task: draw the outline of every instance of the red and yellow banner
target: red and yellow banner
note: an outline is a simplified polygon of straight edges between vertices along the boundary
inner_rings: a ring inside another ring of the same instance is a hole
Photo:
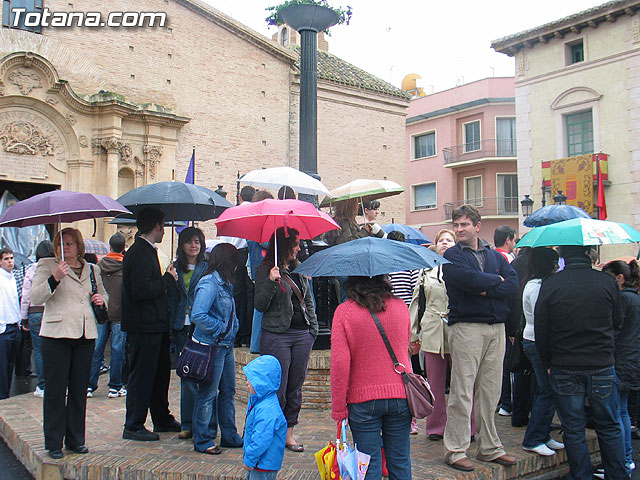
[[[593,171],[593,155],[589,154],[550,161],[550,165],[551,197],[561,191],[567,197],[566,204],[578,207],[582,209],[593,216],[594,204]]]
[[[593,171],[593,181],[597,183],[597,164],[599,158],[602,175],[602,180],[608,180],[608,154],[600,153],[596,154],[588,154],[592,157],[593,165],[592,169]],[[551,187],[551,163],[554,161],[542,161],[542,169],[543,187]],[[572,159],[577,157],[568,157]],[[563,161],[567,159],[559,159]]]

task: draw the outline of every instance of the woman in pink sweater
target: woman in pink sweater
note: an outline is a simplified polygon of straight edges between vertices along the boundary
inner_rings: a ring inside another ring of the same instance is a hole
[[[376,327],[371,311],[376,312],[399,361],[411,372],[411,363],[408,357],[408,347],[410,336],[410,319],[408,309],[404,302],[391,294],[391,287],[385,276],[370,277],[351,277],[344,283],[348,300],[337,307],[333,319],[331,345],[332,418],[338,422],[348,418],[354,440],[359,450],[370,455],[371,459],[366,479],[381,479],[382,466],[380,446],[380,436],[382,436],[390,480],[411,480],[411,468],[409,435],[411,419],[402,378],[394,369],[393,362]]]

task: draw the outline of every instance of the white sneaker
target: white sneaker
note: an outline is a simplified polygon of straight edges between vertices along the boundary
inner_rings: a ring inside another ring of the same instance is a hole
[[[44,389],[41,389],[38,385],[33,393],[33,395],[36,397],[43,398],[44,396]]]
[[[117,389],[111,388],[110,388],[107,395],[108,398],[115,398],[119,397],[119,393]]]
[[[87,390],[87,395],[86,393],[87,398],[92,398],[93,396],[93,389],[90,387],[88,387]]]
[[[498,415],[503,416],[511,416],[512,414],[512,413],[501,407],[498,412]]]
[[[118,392],[118,396],[121,397],[126,397],[127,393],[127,391],[125,387],[121,387]]]
[[[593,477],[603,480],[604,480],[605,476],[604,472],[600,473],[599,472],[595,472],[594,474],[593,472]]]
[[[542,456],[551,456],[555,454],[555,451],[551,449],[544,444],[542,444],[535,447],[529,448],[531,447],[526,447],[522,446],[523,450],[533,452],[538,454]]]
[[[565,448],[564,444],[553,439],[550,439],[550,440],[546,442],[546,446],[551,449],[554,450],[560,450]]]
[[[630,470],[635,470],[636,466],[634,462],[632,462],[626,466]]]

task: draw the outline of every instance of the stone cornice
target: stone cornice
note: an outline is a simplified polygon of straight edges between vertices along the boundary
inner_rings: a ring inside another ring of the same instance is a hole
[[[562,38],[569,34],[576,34],[587,28],[597,28],[599,24],[606,22],[615,22],[619,17],[635,15],[640,8],[640,0],[615,0],[604,4],[537,27],[529,30],[504,37],[493,41],[491,46],[495,51],[514,57],[520,49],[531,48],[540,43],[545,44],[554,38]]]

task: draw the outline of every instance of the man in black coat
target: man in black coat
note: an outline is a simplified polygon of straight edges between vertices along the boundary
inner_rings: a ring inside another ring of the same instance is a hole
[[[150,410],[155,432],[180,431],[180,425],[169,412],[168,395],[171,365],[169,347],[169,313],[167,299],[167,292],[177,279],[177,274],[172,264],[167,268],[166,274],[162,275],[155,244],[161,242],[164,235],[165,216],[160,210],[153,208],[144,208],[137,216],[138,234],[134,243],[124,256],[122,276],[121,329],[126,332],[130,348],[130,370],[126,408],[126,419],[122,438],[141,441],[151,441],[160,439],[157,433],[149,432],[144,426],[149,408]]]
[[[598,438],[602,460],[608,479],[626,479],[622,433],[617,419],[618,409],[617,381],[614,365],[615,333],[622,325],[622,316],[619,289],[613,277],[605,273],[592,269],[589,254],[589,247],[567,246],[561,248],[560,255],[566,261],[564,270],[543,280],[535,308],[535,344],[542,360],[550,369],[550,381],[564,432],[563,438],[570,467],[570,478],[580,479],[591,478],[592,466],[585,438],[585,426],[586,422],[585,399],[589,399],[590,409]]]

